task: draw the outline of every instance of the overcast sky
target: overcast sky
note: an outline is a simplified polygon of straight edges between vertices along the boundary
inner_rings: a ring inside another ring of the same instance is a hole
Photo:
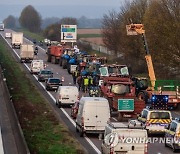
[[[43,5],[41,4],[46,5],[101,5],[106,6],[104,5],[108,6],[109,5],[114,6],[121,5],[119,4],[125,0],[0,0],[0,4],[18,4],[29,5],[27,4],[36,5]]]
[[[60,17],[58,18],[67,17],[73,17],[78,18],[82,16],[86,16],[88,18],[102,18],[104,14],[108,14],[110,10],[119,10],[121,5],[122,5],[125,0],[0,0],[0,21],[2,21],[10,15],[12,15],[16,17],[19,17],[24,7],[28,5],[32,5],[40,14],[42,18],[53,17]],[[129,0],[128,0],[126,1],[131,1]]]

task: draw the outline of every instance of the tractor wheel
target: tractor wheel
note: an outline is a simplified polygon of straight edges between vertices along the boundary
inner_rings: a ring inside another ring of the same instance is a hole
[[[138,97],[139,100],[142,100],[146,102],[147,104],[148,98],[148,93],[146,91],[142,91],[140,92],[139,92],[137,97]]]
[[[63,69],[66,69],[67,67],[67,63],[65,59],[62,60],[62,65]]]
[[[71,74],[70,70],[71,66],[72,65],[68,64],[67,69],[69,74]]]

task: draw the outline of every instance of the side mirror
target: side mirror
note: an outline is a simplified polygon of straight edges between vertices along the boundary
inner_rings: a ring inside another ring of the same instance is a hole
[[[170,128],[170,124],[166,125],[165,124],[165,129],[169,129]]]

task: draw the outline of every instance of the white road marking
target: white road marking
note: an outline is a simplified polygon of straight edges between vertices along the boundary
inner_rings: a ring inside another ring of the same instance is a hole
[[[98,154],[102,154],[101,153],[99,150],[94,144],[88,137],[84,137],[86,140]],[[75,128],[76,124],[75,123],[65,110],[62,108],[60,108],[61,110],[66,116],[69,120],[74,126]],[[49,91],[46,91],[51,98],[54,102],[55,104],[56,100],[53,96]],[[3,37],[5,36],[2,36],[2,33],[1,35],[5,41],[7,42],[10,47],[11,47],[11,44]],[[13,48],[13,51],[20,60],[20,57]],[[28,70],[30,71],[30,69],[27,64],[23,63]],[[40,81],[39,83],[43,88],[44,90],[45,88],[45,87]],[[34,76],[37,81],[39,79],[34,75],[32,76]],[[31,41],[24,37],[25,39],[32,43]],[[39,48],[41,48],[42,50],[46,50],[44,49],[43,48],[39,46]],[[71,84],[70,82],[69,84]]]
[[[112,118],[113,120],[118,121],[118,120],[113,117]]]
[[[0,154],[4,154],[3,142],[2,141],[2,133],[1,135],[2,131],[1,133],[1,126],[0,128]]]

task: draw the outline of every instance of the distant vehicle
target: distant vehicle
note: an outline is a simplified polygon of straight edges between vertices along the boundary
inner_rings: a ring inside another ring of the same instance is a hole
[[[73,117],[73,119],[76,119],[79,107],[79,101],[78,101],[76,102],[75,102],[71,109],[71,117]]]
[[[58,78],[49,78],[46,83],[46,90],[49,90],[47,91],[52,90],[57,90],[59,86],[62,86],[62,83],[60,79]]]
[[[23,44],[21,45],[20,54],[20,61],[23,62],[31,62],[33,60],[34,56],[34,46],[30,44]]]
[[[4,23],[0,23],[0,31],[4,31]]]
[[[77,87],[75,86],[59,86],[56,96],[56,104],[59,108],[63,106],[64,105],[72,105],[77,101],[79,100],[79,92]]]
[[[12,34],[10,32],[6,32],[5,34],[5,38],[8,39],[8,38],[11,39],[12,38]]]
[[[47,81],[49,79],[47,78],[52,78],[53,76],[53,72],[51,70],[45,69],[43,70],[41,70],[38,75],[38,81],[41,81],[39,82],[43,81]]]
[[[32,74],[36,74],[40,72],[40,71],[44,69],[44,64],[43,60],[34,60],[31,62],[30,69],[30,70]]]
[[[38,46],[35,46],[34,49],[34,55],[37,55],[38,53]]]
[[[165,137],[166,141],[165,139],[166,143],[165,141],[165,147],[170,146],[173,150],[173,152],[177,152],[175,151],[180,150],[180,143],[179,145],[180,137],[180,118],[175,118],[175,120],[173,120],[167,127],[166,125]]]
[[[19,48],[19,50],[21,46],[23,43],[23,33],[21,32],[16,33],[18,32],[12,32],[12,43],[11,41],[12,48]]]
[[[105,126],[104,140],[101,146],[102,154],[113,154],[117,153],[130,154],[147,154],[148,151],[147,146],[148,146],[146,142],[147,140],[147,131],[144,129],[131,129],[127,127],[127,125],[121,122],[112,122]],[[129,140],[127,139],[137,140],[137,142],[128,142]],[[139,144],[138,142],[139,140]],[[145,142],[142,142],[143,141]]]
[[[57,45],[58,46],[53,45],[51,47],[50,45],[47,49],[47,62],[51,62],[55,64],[58,64],[59,62],[59,60],[61,56],[63,53],[63,46]]]
[[[79,132],[81,137],[85,134],[83,133],[89,133],[104,134],[105,127],[110,118],[110,110],[108,100],[104,98],[100,97],[82,97],[80,100],[79,104],[79,108],[76,120],[76,131]]]

